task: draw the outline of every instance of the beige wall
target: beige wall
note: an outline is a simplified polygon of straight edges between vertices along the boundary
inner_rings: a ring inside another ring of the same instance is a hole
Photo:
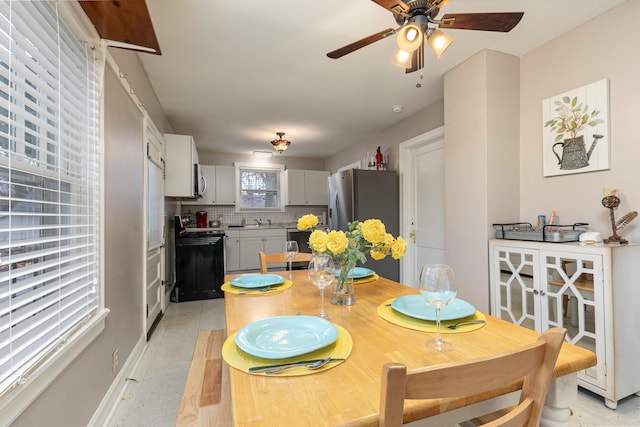
[[[489,225],[501,218],[518,218],[518,143],[519,95],[519,58],[510,55],[486,50],[473,56],[447,73],[444,80],[445,110],[445,202],[447,263],[453,266],[456,276],[459,296],[485,312],[489,308],[487,240],[493,236]]]
[[[288,169],[315,170],[325,170],[325,159],[317,159],[281,156],[275,153],[270,159],[256,159],[250,155],[240,155],[236,154],[220,153],[212,151],[206,151],[199,149],[198,151],[200,163],[207,165],[223,165],[232,166],[236,162],[250,162],[259,161],[260,163],[277,164],[283,164]]]
[[[360,160],[364,161],[367,152],[374,156],[377,147],[381,146],[381,152],[385,154],[385,160],[390,170],[398,170],[398,149],[399,144],[416,136],[444,125],[444,118],[443,101],[441,100],[432,105],[387,128],[374,137],[354,142],[351,146],[332,156],[326,160],[326,169],[334,173],[340,168],[344,166]]]
[[[588,222],[593,230],[598,231],[606,238],[612,233],[607,211],[601,204],[603,186],[616,185],[620,190],[621,205],[616,214],[618,218],[627,212],[640,209],[640,190],[639,179],[640,141],[638,130],[638,117],[640,56],[637,52],[640,45],[640,1],[628,1],[595,19],[565,34],[523,57],[521,62],[520,219],[527,222],[535,221],[538,214],[546,214],[555,209],[561,223]],[[609,79],[611,163],[611,170],[543,178],[542,162],[542,100],[602,79]],[[640,241],[640,220],[637,220],[620,234],[631,241]]]

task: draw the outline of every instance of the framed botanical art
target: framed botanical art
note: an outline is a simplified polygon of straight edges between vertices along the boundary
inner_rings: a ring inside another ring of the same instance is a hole
[[[545,177],[596,171],[610,169],[609,110],[608,80],[604,79],[544,100],[542,104],[543,112],[543,172]]]

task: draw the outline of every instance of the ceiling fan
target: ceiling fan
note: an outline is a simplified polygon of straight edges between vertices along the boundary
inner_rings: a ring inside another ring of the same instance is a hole
[[[328,58],[336,59],[353,52],[392,35],[398,34],[397,38],[398,50],[392,61],[398,65],[405,67],[407,73],[413,72],[423,68],[423,46],[425,39],[439,58],[456,37],[445,33],[442,29],[459,29],[504,32],[509,32],[519,23],[524,14],[523,12],[483,13],[464,13],[446,14],[437,19],[440,10],[448,4],[450,0],[371,0],[375,3],[392,12],[396,22],[400,27],[396,29],[389,28],[327,53]]]

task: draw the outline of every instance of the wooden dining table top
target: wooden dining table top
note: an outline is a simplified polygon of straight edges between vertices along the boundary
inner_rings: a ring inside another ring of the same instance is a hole
[[[494,355],[535,341],[540,335],[536,332],[485,314],[487,321],[484,327],[473,331],[446,334],[445,339],[452,343],[453,351],[441,353],[428,349],[424,342],[434,338],[434,334],[405,328],[386,321],[377,314],[377,308],[391,298],[418,293],[415,289],[384,278],[375,281],[355,285],[356,304],[349,306],[338,306],[329,304],[330,287],[325,290],[325,309],[332,317],[329,321],[346,329],[352,337],[353,347],[347,360],[331,369],[302,376],[255,376],[230,367],[231,398],[234,422],[236,426],[334,426],[365,417],[374,417],[378,410],[382,364],[394,362],[405,364],[409,369]],[[225,294],[227,333],[229,337],[251,322],[274,316],[299,315],[315,315],[320,309],[320,291],[308,279],[306,270],[293,271],[293,286],[279,293],[252,294]],[[405,407],[405,423],[484,400],[485,395],[469,399],[425,400],[408,401]],[[596,356],[591,351],[564,342],[554,370],[554,377],[559,377],[596,365]]]

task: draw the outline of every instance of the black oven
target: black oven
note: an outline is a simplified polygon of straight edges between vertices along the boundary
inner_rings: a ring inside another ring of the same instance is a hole
[[[308,244],[309,238],[312,231],[302,231],[295,229],[287,229],[287,240],[296,241],[298,244],[299,252],[310,253],[312,252]],[[293,262],[292,265],[292,269],[308,269],[308,262]]]

